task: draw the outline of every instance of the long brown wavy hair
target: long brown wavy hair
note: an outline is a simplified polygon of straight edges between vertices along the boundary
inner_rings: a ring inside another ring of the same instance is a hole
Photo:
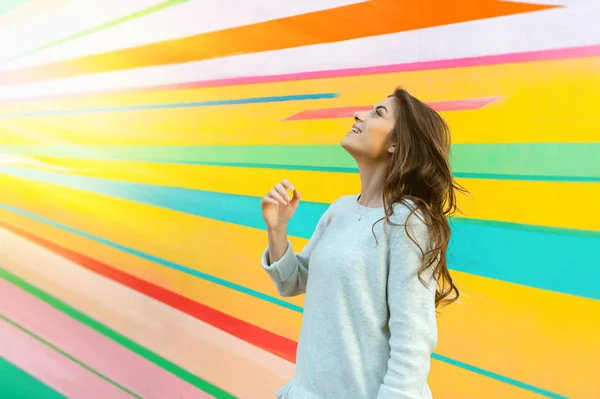
[[[393,213],[393,204],[404,203],[411,211],[407,220],[414,215],[425,223],[429,232],[429,248],[427,252],[414,240],[408,229],[408,221],[404,225],[407,235],[421,250],[423,260],[419,272],[419,277],[424,284],[422,273],[432,268],[433,275],[437,280],[435,303],[436,308],[442,304],[449,304],[457,300],[460,294],[452,279],[447,264],[447,250],[451,235],[448,217],[458,211],[456,203],[456,193],[467,191],[454,181],[451,171],[449,157],[451,140],[449,128],[441,116],[431,108],[401,88],[397,88],[391,96],[396,100],[397,109],[396,122],[393,135],[397,149],[392,155],[383,190],[385,217],[379,220],[391,224],[390,218]]]

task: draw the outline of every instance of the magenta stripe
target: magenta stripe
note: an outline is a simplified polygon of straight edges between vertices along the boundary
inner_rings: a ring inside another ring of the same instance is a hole
[[[491,65],[577,58],[600,56],[600,45],[591,45],[578,47],[502,54],[451,59],[396,64],[367,67],[339,69],[272,75],[239,77],[150,86],[111,90],[102,90],[75,94],[42,96],[27,98],[0,100],[0,103],[58,98],[77,97],[98,94],[130,92],[158,91],[239,85],[290,81],[354,76],[402,72],[443,69]]]
[[[91,329],[9,283],[0,279],[0,302],[4,304],[3,309],[7,317],[104,375],[143,397],[168,398],[166,397],[207,399],[213,397],[200,390]]]
[[[0,319],[0,355],[16,366],[24,370],[37,379],[71,399],[109,398],[114,399],[131,399],[130,395],[88,370],[71,360],[9,323]],[[3,302],[3,307],[11,302]]]
[[[352,68],[305,72],[274,75],[240,77],[200,81],[141,88],[141,90],[164,90],[211,87],[289,81],[353,76],[390,73],[413,71],[467,67],[552,60],[574,58],[591,57],[600,55],[600,45],[593,45],[580,47],[512,53],[441,60],[406,63],[370,67]]]
[[[286,118],[287,121],[296,120],[330,119],[333,118],[344,118],[351,117],[355,112],[369,110],[373,107],[372,106],[355,106],[306,110]],[[498,101],[502,98],[500,97],[489,97],[485,98],[475,98],[458,100],[454,100],[427,102],[427,104],[437,111],[475,110]]]

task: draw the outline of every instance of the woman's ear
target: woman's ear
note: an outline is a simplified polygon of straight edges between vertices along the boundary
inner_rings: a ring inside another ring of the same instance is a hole
[[[388,152],[390,153],[394,153],[396,149],[396,145],[394,144],[393,144],[389,147]]]

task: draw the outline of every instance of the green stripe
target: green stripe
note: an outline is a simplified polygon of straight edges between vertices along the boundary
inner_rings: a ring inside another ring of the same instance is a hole
[[[452,150],[453,170],[458,173],[471,173],[505,175],[571,177],[586,178],[600,180],[600,143],[530,143],[526,144],[469,144],[455,145]]]
[[[118,333],[110,328],[95,320],[67,304],[36,287],[28,283],[4,269],[0,266],[0,277],[26,291],[37,298],[45,302],[76,320],[104,335],[135,353],[154,363],[185,381],[208,393],[216,398],[235,399],[235,397],[219,388],[214,386],[193,374]]]
[[[1,0],[0,3],[0,14],[7,12],[23,5],[31,1],[32,0]]]
[[[4,61],[8,61],[20,58],[73,40],[95,33],[102,31],[107,29],[148,15],[182,3],[188,2],[190,0],[167,0],[157,4],[119,18],[71,35],[65,37],[45,44],[16,55],[9,58]]]
[[[0,319],[1,319],[12,325],[33,338],[47,346],[58,353],[99,377],[112,385],[136,398],[141,399],[141,397],[113,380],[109,378],[72,356],[62,350],[29,330],[3,315],[0,315]]]
[[[77,146],[73,145],[53,146],[31,145],[0,145],[0,154],[19,154],[33,156],[62,157],[88,159],[108,159],[132,161],[227,166],[353,173],[357,172],[355,161],[338,145],[319,146],[311,145],[287,146]],[[600,143],[531,143],[527,144],[455,144],[452,149],[452,166],[455,177],[513,180],[554,181],[581,181],[600,182]]]
[[[67,399],[66,397],[6,360],[0,356],[0,398],[19,399]]]

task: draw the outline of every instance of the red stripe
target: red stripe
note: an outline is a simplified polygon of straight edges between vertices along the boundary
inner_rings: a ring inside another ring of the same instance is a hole
[[[148,282],[84,255],[61,246],[19,228],[0,222],[0,226],[5,228],[63,257],[76,263],[85,268],[168,305],[210,325],[291,362],[295,362],[297,342],[283,337],[192,300],[186,297]]]
[[[348,107],[330,108],[306,110],[288,117],[284,120],[306,120],[319,119],[342,118],[351,117],[356,111],[364,111],[372,109],[372,106],[350,106]],[[477,98],[458,100],[453,100],[429,102],[427,104],[437,111],[445,111],[472,110],[480,108],[500,100],[500,97],[490,97],[486,98]]]

